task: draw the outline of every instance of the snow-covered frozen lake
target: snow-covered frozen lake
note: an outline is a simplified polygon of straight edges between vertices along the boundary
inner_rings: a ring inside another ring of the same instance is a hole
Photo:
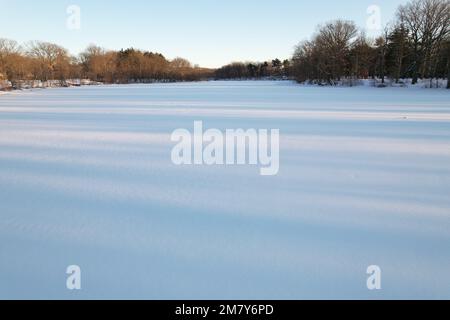
[[[67,299],[125,298],[150,299],[307,299],[450,298],[450,94],[449,90],[303,87],[289,82],[218,82],[90,87],[42,90],[0,95],[0,298]],[[276,176],[262,177],[255,166],[175,166],[171,161],[171,133],[177,128],[192,128],[194,120],[202,120],[205,127],[222,129],[253,128],[280,129],[280,173]],[[78,264],[82,270],[82,291],[66,290],[66,267]],[[382,291],[368,291],[366,268],[377,264],[382,270]]]

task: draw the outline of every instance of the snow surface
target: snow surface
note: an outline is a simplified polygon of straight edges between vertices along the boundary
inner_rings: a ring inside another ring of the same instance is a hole
[[[0,298],[44,299],[48,298],[69,299],[123,298],[128,299],[365,299],[450,298],[450,92],[446,90],[366,87],[338,88],[299,86],[289,82],[247,81],[89,87],[28,91],[0,96]],[[255,166],[207,167],[177,167],[171,163],[171,133],[178,128],[193,129],[193,120],[202,120],[206,128],[231,129],[265,128],[281,130],[281,162],[279,176],[263,177]],[[66,290],[66,267],[74,264],[82,267],[82,291]],[[378,264],[383,270],[381,291],[368,291],[366,268]]]

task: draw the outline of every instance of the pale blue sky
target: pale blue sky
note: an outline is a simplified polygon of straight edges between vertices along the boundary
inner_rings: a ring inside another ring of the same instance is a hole
[[[43,0],[39,1],[23,0],[0,0],[0,37],[12,38],[20,42],[32,40],[43,40],[57,43],[65,47],[75,54],[79,53],[91,42],[109,49],[118,49],[132,46],[136,48],[160,52],[170,59],[181,55],[196,64],[209,67],[215,67],[234,61],[261,61],[277,57],[281,59],[289,58],[298,42],[307,38],[316,30],[317,24],[338,18],[353,20],[361,27],[365,27],[368,16],[367,9],[370,5],[378,5],[381,9],[383,23],[392,19],[398,6],[407,0],[323,0],[319,1],[285,0],[169,0],[162,1],[142,0],[115,1],[111,0]],[[76,31],[66,28],[67,13],[66,8],[71,4],[81,7],[81,29]]]

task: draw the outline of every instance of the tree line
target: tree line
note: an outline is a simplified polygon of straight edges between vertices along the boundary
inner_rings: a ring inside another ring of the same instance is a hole
[[[91,45],[77,57],[71,56],[66,49],[53,43],[34,41],[22,46],[13,40],[5,39],[0,39],[0,80],[8,80],[14,83],[23,80],[39,80],[43,81],[54,80],[59,80],[63,82],[69,79],[86,79],[106,83],[127,83],[161,81],[189,81],[200,80],[212,77],[213,71],[195,66],[185,59],[179,57],[169,61],[162,54],[138,50],[133,48],[117,51],[106,50],[95,45]]]
[[[282,62],[278,59],[261,63],[254,63],[234,62],[215,71],[215,79],[293,78],[299,82],[306,82],[331,85],[339,83],[345,80],[351,84],[352,80],[367,79],[379,79],[382,86],[387,78],[392,79],[397,83],[406,78],[411,78],[414,85],[422,78],[430,79],[430,86],[433,86],[432,79],[445,78],[450,79],[450,9],[448,0],[413,0],[407,4],[399,7],[396,14],[395,21],[383,29],[382,35],[374,39],[368,37],[351,21],[337,20],[318,26],[318,30],[311,40],[301,42],[296,48],[292,58]],[[447,87],[450,88],[450,81],[447,81]]]
[[[269,61],[254,63],[256,62],[235,62],[224,66],[220,68],[215,71],[215,79],[252,79],[275,78],[288,78],[290,73],[290,68],[291,62],[288,60],[281,61],[279,58]]]
[[[372,41],[350,21],[337,20],[318,27],[318,30],[312,39],[299,44],[295,51],[292,61],[291,75],[299,82],[306,82],[334,84],[344,79],[357,79],[378,78],[383,84],[387,77],[398,82],[403,78],[411,78],[414,85],[422,78],[429,79],[445,78],[450,79],[450,1],[446,0],[414,0],[398,8],[394,22],[383,30],[382,35]],[[450,89],[450,80],[446,86]]]

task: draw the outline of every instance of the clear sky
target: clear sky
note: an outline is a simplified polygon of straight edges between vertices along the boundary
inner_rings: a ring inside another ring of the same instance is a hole
[[[24,0],[0,0],[0,37],[15,39],[21,43],[31,40],[43,40],[57,43],[69,49],[71,53],[77,54],[91,43],[110,49],[119,49],[129,47],[161,52],[169,59],[179,56],[189,59],[192,63],[207,67],[217,67],[233,61],[262,61],[277,57],[281,59],[290,58],[295,45],[313,34],[318,24],[338,18],[352,20],[364,28],[368,19],[367,8],[372,5],[379,5],[383,24],[392,20],[397,7],[407,0],[308,0],[158,0],[130,0],[126,1],[106,0],[42,0],[38,1]],[[71,30],[65,26],[69,16],[66,12],[68,5],[78,5],[81,10],[81,29]]]

